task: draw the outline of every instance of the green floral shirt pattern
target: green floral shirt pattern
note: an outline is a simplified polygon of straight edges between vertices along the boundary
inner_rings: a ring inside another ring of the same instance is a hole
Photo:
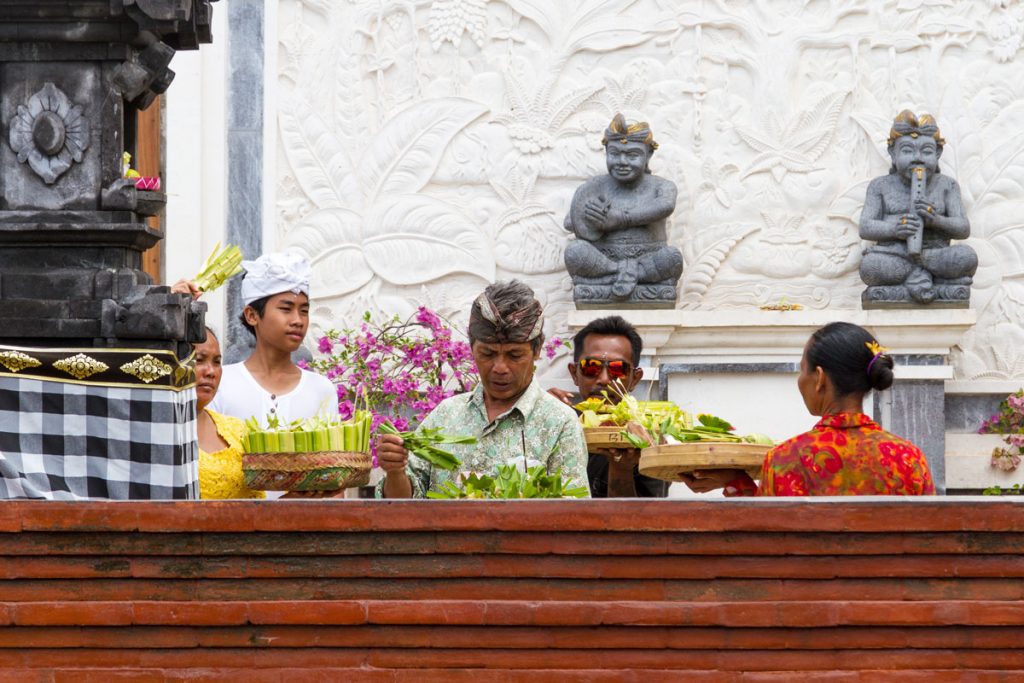
[[[481,385],[477,386],[474,391],[454,396],[440,403],[421,424],[421,428],[439,427],[444,434],[471,435],[477,438],[477,443],[472,445],[450,444],[442,446],[459,458],[462,464],[459,469],[451,472],[440,469],[417,457],[411,455],[407,470],[413,489],[413,497],[424,497],[427,491],[436,491],[446,481],[456,481],[460,472],[475,472],[479,474],[492,474],[498,466],[513,460],[522,461],[525,449],[526,458],[544,464],[550,473],[561,468],[566,485],[588,487],[586,467],[588,455],[582,428],[574,411],[542,390],[534,380],[513,407],[492,421],[488,420]],[[377,497],[382,497],[383,484],[382,480],[377,487]]]

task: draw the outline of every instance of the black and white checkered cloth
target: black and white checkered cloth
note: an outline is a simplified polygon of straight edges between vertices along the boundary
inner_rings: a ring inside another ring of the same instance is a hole
[[[6,376],[0,376],[0,499],[26,498],[67,500],[86,499],[198,499],[198,468],[196,398],[194,387],[178,391],[156,388],[113,387]]]

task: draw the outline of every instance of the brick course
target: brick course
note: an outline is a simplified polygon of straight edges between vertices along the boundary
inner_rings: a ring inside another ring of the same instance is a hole
[[[855,500],[450,502],[304,501],[171,503],[0,503],[0,681],[289,681],[672,681],[736,681],[772,683],[797,679],[841,683],[980,681],[1007,682],[1024,678],[1024,504],[996,499]]]

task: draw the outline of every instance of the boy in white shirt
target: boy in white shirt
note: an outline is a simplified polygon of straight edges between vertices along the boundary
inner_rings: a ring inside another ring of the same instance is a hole
[[[291,355],[303,342],[309,324],[309,287],[310,265],[304,256],[294,251],[263,255],[254,261],[242,261],[245,274],[240,288],[245,307],[241,314],[242,323],[256,337],[255,349],[246,361],[224,366],[220,388],[209,407],[216,412],[244,419],[254,417],[265,426],[269,417],[276,417],[284,423],[320,414],[335,418],[338,413],[338,399],[335,385],[321,375],[302,369],[292,362]]]

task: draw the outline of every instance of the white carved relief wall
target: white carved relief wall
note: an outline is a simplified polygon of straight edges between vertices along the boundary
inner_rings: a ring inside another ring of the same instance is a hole
[[[670,241],[685,253],[678,307],[704,309],[743,308],[785,300],[812,308],[859,308],[861,243],[856,226],[867,182],[889,170],[885,141],[893,116],[903,107],[936,114],[947,144],[940,166],[961,183],[980,265],[971,299],[980,323],[961,343],[956,369],[960,378],[1024,378],[1024,81],[1021,77],[1024,0],[281,0],[278,7],[276,246],[300,245],[314,258],[315,325],[325,327],[356,320],[363,310],[406,313],[422,302],[459,321],[468,303],[487,281],[517,277],[533,286],[549,311],[548,334],[561,331],[573,302],[561,255],[569,235],[561,225],[574,189],[588,177],[605,172],[600,136],[616,110],[651,123],[660,147],[652,161],[653,172],[679,185],[678,205],[669,225]]]

